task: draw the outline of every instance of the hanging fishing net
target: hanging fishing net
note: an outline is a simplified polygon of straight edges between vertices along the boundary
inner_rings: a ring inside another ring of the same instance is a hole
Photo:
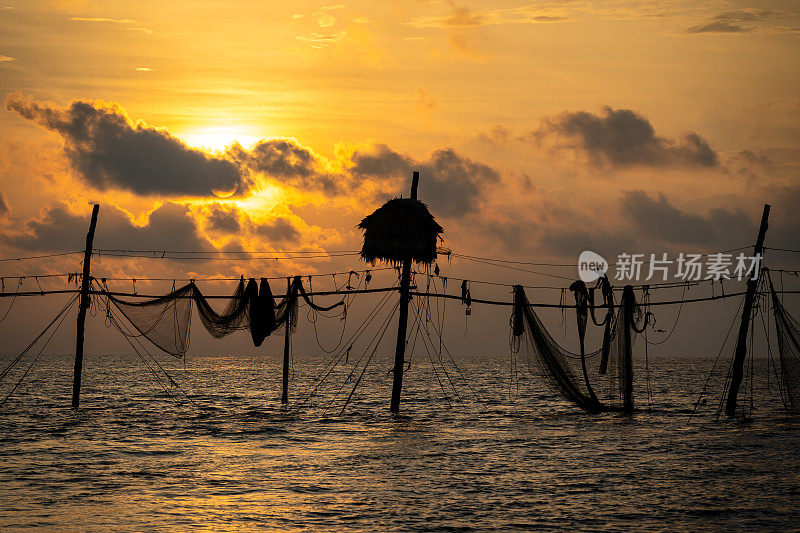
[[[194,285],[190,283],[162,297],[142,302],[132,302],[121,300],[106,293],[108,300],[114,304],[140,334],[162,350],[176,357],[182,357],[188,349],[191,314],[191,305]]]
[[[642,332],[647,322],[639,329],[635,324],[642,314],[637,304],[631,287],[627,285],[623,293],[622,302],[613,316],[613,291],[604,291],[606,316],[600,323],[596,320],[592,294],[581,282],[571,287],[576,296],[576,309],[582,353],[574,353],[562,347],[550,334],[530,304],[522,286],[514,286],[514,303],[512,319],[512,329],[515,340],[515,348],[533,374],[541,378],[556,392],[566,400],[589,412],[633,410],[633,374],[632,355],[633,331]],[[594,324],[605,327],[602,347],[587,354],[583,349],[583,335],[586,329],[588,312],[590,305]],[[589,371],[587,360],[602,353],[601,367],[597,373]],[[605,396],[601,399],[593,390],[602,382],[607,383]],[[606,368],[608,360],[612,362],[611,369]]]
[[[793,411],[800,411],[800,322],[790,315],[780,301],[769,279],[773,305],[773,311],[776,327],[779,352],[780,370],[780,384],[783,402],[787,409]]]
[[[267,278],[261,278],[260,286],[252,277],[246,284],[242,278],[221,312],[216,311],[193,281],[188,284],[162,297],[142,302],[121,300],[106,291],[102,292],[119,310],[140,334],[162,350],[176,357],[183,357],[188,349],[193,302],[203,327],[215,338],[221,338],[240,330],[249,330],[253,343],[257,347],[278,328],[285,325],[292,329],[296,328],[298,300],[301,296],[307,304],[318,311],[327,311],[344,304],[340,301],[329,307],[317,306],[309,297],[304,288],[300,277],[295,277],[289,282],[286,294],[280,303],[276,303]]]

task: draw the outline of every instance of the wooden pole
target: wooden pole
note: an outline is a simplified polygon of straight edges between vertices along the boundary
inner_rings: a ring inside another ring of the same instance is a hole
[[[287,303],[287,313],[285,325],[285,336],[282,373],[282,389],[281,404],[288,404],[288,393],[289,369],[291,346],[291,328],[292,316],[294,312],[293,308],[296,303],[290,299]],[[290,277],[287,281],[287,298],[291,298],[292,286]]]
[[[744,363],[747,351],[746,344],[748,333],[750,318],[760,275],[760,263],[759,272],[755,273],[755,279],[749,278],[747,282],[747,286],[736,347],[733,360],[731,378],[727,396],[726,413],[729,417],[735,416],[739,389],[743,378]],[[768,224],[770,205],[765,203],[756,243],[754,247],[754,256],[759,256],[763,254],[763,245]]]
[[[398,325],[395,360],[393,371],[393,384],[390,411],[394,413],[399,412],[403,375],[405,360],[404,360],[407,331],[408,313],[408,306],[410,299],[411,258],[407,257],[403,261],[400,289],[400,313]],[[419,172],[414,171],[412,179],[411,194],[412,199],[417,199],[417,191],[419,179]]]
[[[86,312],[90,304],[89,291],[91,279],[90,274],[90,266],[94,236],[95,232],[99,208],[99,204],[94,204],[89,229],[86,238],[86,242],[83,266],[83,272],[81,285],[79,310],[77,319],[76,346],[73,381],[72,407],[76,410],[79,406],[84,344],[84,339]]]
[[[633,400],[633,380],[632,343],[631,332],[634,322],[634,311],[633,304],[635,300],[633,289],[631,285],[626,285],[623,290],[622,302],[623,308],[623,322],[622,326],[623,330],[625,351],[622,355],[623,359],[624,384],[623,391],[623,411],[627,413],[632,413],[634,409]]]

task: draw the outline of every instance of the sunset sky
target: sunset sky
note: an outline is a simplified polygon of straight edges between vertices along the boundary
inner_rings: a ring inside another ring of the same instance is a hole
[[[753,243],[763,203],[773,204],[768,242],[771,246],[797,248],[800,235],[800,6],[794,1],[483,1],[235,2],[24,1],[0,0],[0,211],[0,258],[82,249],[92,202],[102,203],[96,247],[177,250],[357,250],[362,240],[355,224],[390,197],[408,194],[411,170],[421,171],[420,196],[445,229],[445,245],[460,254],[528,261],[574,263],[582,249],[594,250],[613,260],[621,252],[710,252]],[[311,274],[367,267],[355,257],[316,260],[195,263],[107,258],[100,261],[97,276],[214,276]],[[527,272],[492,269],[455,260],[446,266],[451,275],[508,282],[569,284]],[[3,275],[77,271],[76,256],[39,263],[3,263]],[[574,278],[574,270],[547,271]]]

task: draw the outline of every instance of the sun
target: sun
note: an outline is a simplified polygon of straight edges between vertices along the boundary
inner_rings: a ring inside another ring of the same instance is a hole
[[[249,148],[261,139],[261,137],[248,133],[243,133],[249,129],[231,126],[229,127],[217,127],[192,130],[187,132],[180,136],[186,144],[193,147],[210,151],[224,151],[227,147],[236,142],[245,148]]]

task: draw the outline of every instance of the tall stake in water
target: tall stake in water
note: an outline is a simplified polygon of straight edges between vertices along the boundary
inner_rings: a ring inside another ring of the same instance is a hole
[[[86,243],[84,257],[79,309],[77,320],[76,345],[73,382],[72,407],[76,409],[79,407],[82,366],[83,358],[86,311],[90,305],[89,293],[90,281],[90,266],[93,243],[99,209],[99,204],[94,204],[89,229],[86,238]]]
[[[392,395],[390,407],[390,411],[394,413],[399,412],[404,368],[405,363],[404,359],[407,330],[409,296],[410,288],[411,266],[412,259],[410,256],[403,259],[400,289],[400,310],[395,359],[393,371],[393,380]],[[419,172],[415,171],[413,173],[411,191],[411,198],[417,201],[417,191],[419,179]]]
[[[287,307],[287,314],[285,328],[284,348],[282,374],[282,389],[281,404],[288,404],[288,388],[289,366],[289,362],[291,350],[291,309]],[[287,278],[287,300],[291,291],[291,278]]]
[[[735,417],[738,393],[743,377],[744,362],[747,350],[746,344],[751,313],[760,275],[760,263],[758,264],[759,271],[748,279],[739,332],[732,367],[731,378],[727,396],[726,413],[729,417]],[[763,252],[763,245],[768,224],[770,205],[765,203],[756,244],[754,248],[754,256],[761,256]]]

